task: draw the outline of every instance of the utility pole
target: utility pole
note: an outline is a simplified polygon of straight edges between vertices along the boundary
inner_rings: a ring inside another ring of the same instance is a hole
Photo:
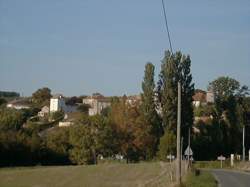
[[[189,147],[188,152],[188,169],[190,166],[190,148],[191,150],[190,143],[190,128],[189,126],[188,137],[188,149]]]
[[[181,84],[182,83],[178,82],[178,98],[177,115],[177,157],[176,162],[177,160],[176,167],[176,180],[177,184],[181,184],[181,163],[180,146],[181,129]]]
[[[242,154],[243,152],[242,159],[244,162],[245,160],[245,124],[243,127],[243,138],[242,136],[243,140],[242,145],[242,152],[243,150]]]

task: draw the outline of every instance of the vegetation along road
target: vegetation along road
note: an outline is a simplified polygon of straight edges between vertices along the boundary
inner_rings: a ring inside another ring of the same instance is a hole
[[[225,187],[249,187],[250,183],[250,174],[242,172],[233,171],[227,170],[212,170],[212,172],[218,181],[220,185],[218,186]]]

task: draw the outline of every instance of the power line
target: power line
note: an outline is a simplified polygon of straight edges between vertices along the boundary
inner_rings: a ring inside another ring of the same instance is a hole
[[[169,43],[171,52],[173,55],[172,42],[171,44],[170,32],[169,31],[167,18],[165,5],[164,0],[162,0],[162,4],[165,21],[165,24],[168,36]]]

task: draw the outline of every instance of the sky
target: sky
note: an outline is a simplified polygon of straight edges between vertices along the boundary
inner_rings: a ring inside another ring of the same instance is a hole
[[[53,93],[61,93],[67,96],[90,94],[98,92],[108,96],[128,94],[129,95],[141,93],[141,84],[143,77],[145,64],[150,61],[156,66],[155,77],[157,81],[161,63],[164,53],[169,47],[161,4],[161,0],[32,0],[0,0],[0,90],[11,91],[16,91],[27,97],[40,87],[49,87]],[[190,0],[186,1],[174,0],[165,0],[172,44],[174,52],[181,49],[182,53],[191,55],[193,80],[196,88],[206,89],[209,82],[220,76],[229,76],[238,80],[241,84],[250,86],[250,0]]]

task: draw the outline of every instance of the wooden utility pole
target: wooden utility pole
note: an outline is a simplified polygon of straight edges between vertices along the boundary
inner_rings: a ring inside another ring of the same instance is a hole
[[[242,156],[242,160],[245,161],[245,124],[243,127],[243,135],[242,139],[243,137],[242,146],[242,151],[243,155]]]
[[[190,128],[189,126],[188,137],[188,145],[189,149],[188,150],[188,169],[190,166],[190,148],[191,150],[190,141]]]
[[[178,82],[178,98],[177,119],[177,157],[176,162],[177,160],[176,165],[176,180],[177,184],[180,184],[181,182],[181,163],[180,146],[181,129],[181,84],[182,83]]]

